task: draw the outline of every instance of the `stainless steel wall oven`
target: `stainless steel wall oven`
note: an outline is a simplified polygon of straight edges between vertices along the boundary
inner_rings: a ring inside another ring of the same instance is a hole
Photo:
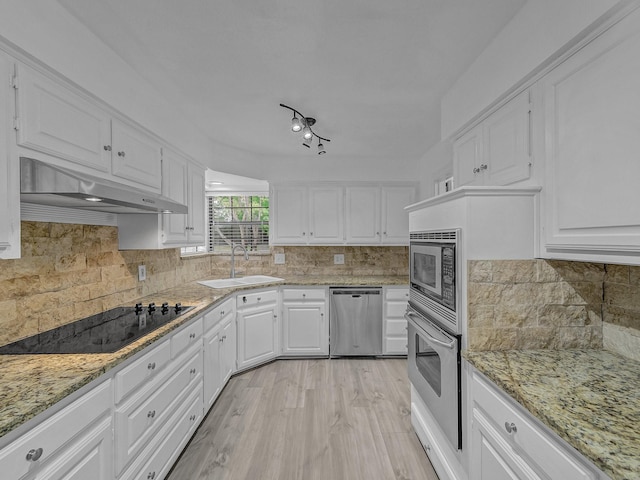
[[[462,339],[458,304],[459,295],[458,268],[458,244],[461,235],[459,229],[443,231],[432,231],[410,232],[410,294],[409,305],[405,316],[408,322],[408,373],[410,381],[455,451],[462,449],[462,407],[460,347]]]

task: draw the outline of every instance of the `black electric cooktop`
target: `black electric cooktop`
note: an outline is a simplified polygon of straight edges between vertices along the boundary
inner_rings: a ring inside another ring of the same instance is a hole
[[[32,336],[4,346],[0,347],[0,354],[71,354],[94,353],[113,353],[140,338],[189,311],[193,306],[184,307],[179,304],[171,306],[165,303],[157,307],[153,304],[143,307],[140,303],[133,307],[119,307]]]

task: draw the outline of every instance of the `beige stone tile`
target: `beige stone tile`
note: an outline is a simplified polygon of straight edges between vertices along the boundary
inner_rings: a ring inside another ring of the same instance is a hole
[[[603,307],[603,321],[618,326],[640,330],[640,309],[630,309],[615,305],[604,304]]]
[[[629,283],[637,287],[640,286],[640,266],[631,266],[629,271],[630,275],[629,279]]]
[[[640,310],[640,289],[637,288],[630,285],[607,283],[604,287],[604,293],[605,303],[608,305],[613,305],[634,310]]]
[[[532,283],[536,281],[537,275],[537,266],[535,260],[497,260],[492,262],[493,264],[493,283]]]
[[[14,266],[15,275],[18,277],[32,275],[46,275],[54,272],[55,266],[55,261],[50,257],[45,256],[43,257],[29,257],[21,259],[21,261],[16,263]]]
[[[469,305],[496,305],[501,303],[504,290],[509,286],[495,284],[483,283],[476,283],[472,284],[469,284],[467,297]]]
[[[602,327],[598,326],[570,327],[560,327],[555,331],[555,335],[549,348],[560,350],[561,349],[598,349],[602,348],[603,342]]]
[[[630,267],[626,265],[618,265],[607,264],[605,267],[606,273],[604,279],[605,283],[613,283],[630,284]]]
[[[604,278],[605,272],[604,264],[589,263],[585,262],[561,261],[549,261],[549,263],[558,273],[562,279],[567,282],[577,281],[580,282],[602,282]]]
[[[561,326],[582,326],[594,324],[601,324],[601,315],[599,306],[585,305],[544,305],[538,308],[538,322],[539,326],[555,328]]]
[[[514,349],[517,343],[518,329],[514,328],[474,328],[468,330],[468,350],[473,351],[502,350]]]
[[[604,292],[602,283],[578,282],[573,282],[569,283],[563,283],[562,287],[564,298],[564,304],[569,305],[574,305],[597,304],[602,303]]]
[[[55,270],[59,272],[78,271],[84,271],[87,267],[87,259],[85,253],[79,253],[77,254],[61,254],[56,257],[55,266]]]
[[[468,308],[468,328],[493,328],[495,313],[494,311],[495,307],[491,305],[470,305]]]
[[[50,236],[51,223],[42,222],[38,222],[23,221],[21,224],[21,238],[46,237]]]
[[[536,326],[537,322],[537,309],[536,305],[525,304],[521,305],[495,305],[495,317],[494,324],[496,328],[511,327],[515,327],[520,328],[532,326]]]
[[[40,277],[37,275],[30,275],[28,276],[15,277],[11,279],[0,281],[0,301],[25,297],[41,292],[42,288],[40,282]]]
[[[100,279],[103,281],[108,281],[122,278],[126,276],[130,276],[129,272],[123,264],[118,265],[114,265],[101,267],[99,270],[100,274]]]
[[[78,319],[74,317],[74,304],[68,304],[47,311],[39,312],[35,315],[38,317],[38,331],[43,332],[72,322]]]
[[[476,283],[491,283],[493,279],[492,261],[482,260],[469,260],[467,263],[468,281]]]
[[[558,271],[554,266],[552,262],[548,260],[536,260],[537,278],[537,282],[558,282],[562,280],[560,275]]]

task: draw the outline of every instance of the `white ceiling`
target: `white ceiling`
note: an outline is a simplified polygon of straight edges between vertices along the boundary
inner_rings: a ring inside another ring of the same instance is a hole
[[[280,107],[279,103],[287,104],[318,120],[313,131],[332,140],[325,144],[328,154],[337,158],[370,157],[416,160],[440,139],[440,97],[527,0],[131,0],[57,0],[140,73],[200,127],[215,142],[257,155],[274,156],[312,155],[317,152],[303,148],[301,138],[290,131],[291,112]]]

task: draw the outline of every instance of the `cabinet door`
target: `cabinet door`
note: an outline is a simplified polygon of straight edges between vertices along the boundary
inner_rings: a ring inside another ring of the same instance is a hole
[[[474,408],[473,412],[472,438],[470,480],[540,480],[540,478],[499,434],[494,429],[478,410]]]
[[[342,187],[336,187],[328,186],[326,187],[310,187],[308,192],[309,196],[309,243],[315,243],[319,244],[326,243],[332,244],[344,242],[344,191]]]
[[[270,229],[272,233],[272,242],[274,245],[283,244],[307,244],[307,221],[308,217],[307,202],[307,188],[302,186],[276,186],[273,191],[270,213]]]
[[[640,11],[636,10],[557,67],[542,79],[545,109],[545,134],[546,144],[545,187],[543,191],[543,217],[546,223],[543,256],[591,261],[604,261],[640,264],[640,219],[638,215],[640,166],[638,155],[640,148],[640,89]],[[595,251],[602,257],[593,257]]]
[[[20,222],[19,165],[17,157],[11,153],[12,136],[12,124],[15,113],[13,93],[8,80],[13,73],[14,64],[11,58],[0,52],[0,78],[6,79],[0,83],[0,259],[20,258]]]
[[[54,81],[19,63],[17,67],[18,106],[19,122],[17,137],[18,145],[54,156],[88,167],[99,172],[110,173],[111,155],[109,148],[111,144],[111,134],[110,117],[90,101],[60,83]]]
[[[509,102],[490,116],[483,122],[484,130],[484,160],[480,167],[483,172],[485,185],[501,186],[506,185],[529,178],[530,172],[530,106],[529,91],[527,90]],[[483,165],[487,165],[486,170]]]
[[[235,312],[231,312],[227,317],[229,319],[224,321],[221,333],[221,351],[220,355],[221,367],[221,373],[222,385],[224,386],[236,369],[236,362],[237,352]]]
[[[415,198],[415,188],[403,186],[389,186],[387,187],[382,187],[382,243],[387,244],[394,244],[409,245],[409,215],[403,208],[413,203]]]
[[[163,149],[162,156],[162,194],[182,204],[188,205],[189,200],[188,191],[189,184],[188,179],[188,160],[166,149]],[[170,244],[186,244],[188,237],[188,214],[162,214],[163,243]]]
[[[379,244],[381,239],[380,230],[380,187],[358,186],[358,187],[346,187],[346,233],[347,243],[352,244]]]
[[[113,480],[112,433],[111,417],[108,417],[67,448],[58,459],[34,476],[32,480],[84,480],[88,479],[103,480]]]
[[[217,397],[221,389],[222,384],[222,380],[221,376],[223,359],[221,353],[221,329],[217,326],[213,331],[205,335],[204,344],[204,393],[205,411],[208,411]]]
[[[161,188],[161,148],[160,144],[143,132],[119,121],[113,119],[112,124],[112,171],[113,175],[142,185],[159,192]]]
[[[478,175],[480,166],[482,164],[483,142],[483,128],[481,124],[474,128],[455,141],[453,147],[454,161],[453,159],[454,179],[454,187],[459,187],[467,185],[475,185],[482,182],[481,175]]]
[[[278,349],[278,332],[276,308],[275,304],[272,304],[238,311],[238,368],[243,368],[259,364],[272,359],[276,356]]]
[[[189,168],[189,200],[188,204],[189,210],[188,216],[189,220],[188,239],[190,245],[204,245],[206,240],[205,205],[205,174],[203,169],[192,164]]]
[[[325,303],[285,303],[283,306],[283,354],[292,355],[328,355],[328,324],[325,313],[326,308]]]

